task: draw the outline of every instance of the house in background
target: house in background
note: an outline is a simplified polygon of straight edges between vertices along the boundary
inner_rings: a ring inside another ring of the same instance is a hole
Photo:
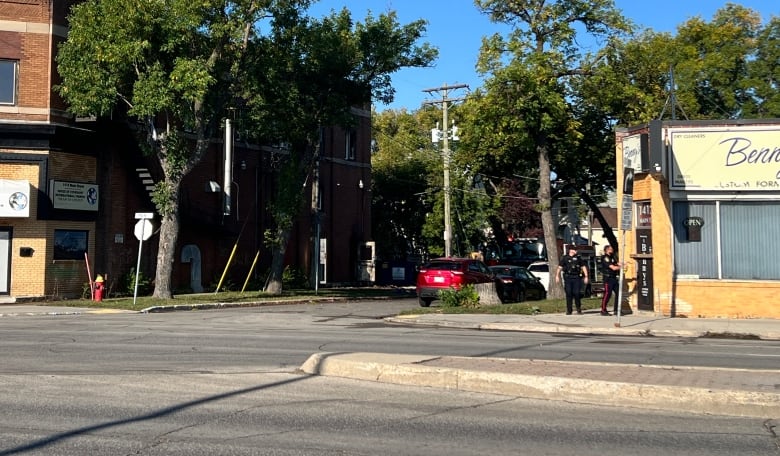
[[[9,301],[32,297],[69,297],[87,294],[90,275],[105,274],[109,292],[123,292],[123,280],[135,268],[140,244],[135,234],[136,213],[155,213],[149,191],[160,176],[154,163],[146,161],[138,149],[133,125],[104,119],[73,119],[66,111],[66,106],[51,88],[58,83],[54,57],[57,47],[67,36],[66,14],[74,0],[17,0],[0,2],[0,296]],[[175,291],[197,291],[216,284],[235,249],[226,282],[242,285],[256,256],[260,258],[254,272],[255,286],[262,286],[263,274],[271,259],[262,234],[274,224],[266,209],[276,187],[276,167],[283,150],[235,141],[228,161],[225,157],[225,139],[216,137],[211,150],[195,170],[186,177],[182,194],[181,225],[172,281]],[[370,109],[353,109],[358,122],[354,129],[325,128],[318,178],[320,196],[316,212],[304,207],[293,231],[285,260],[289,267],[307,273],[317,260],[317,275],[322,285],[369,282],[373,276],[370,213]],[[150,278],[155,276],[157,237],[152,235],[141,251],[141,275]],[[224,210],[226,188],[231,192],[231,210]],[[226,166],[231,177],[226,186],[223,180]],[[311,184],[305,190],[311,199]]]

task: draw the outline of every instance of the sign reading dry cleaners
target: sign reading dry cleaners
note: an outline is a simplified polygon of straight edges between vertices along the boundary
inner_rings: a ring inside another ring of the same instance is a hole
[[[91,211],[98,211],[98,206],[99,186],[95,184],[87,183],[51,180],[50,185],[49,192],[54,209],[61,209]]]
[[[30,189],[30,185],[28,181],[24,180],[16,180],[0,179],[0,217],[29,217]]]

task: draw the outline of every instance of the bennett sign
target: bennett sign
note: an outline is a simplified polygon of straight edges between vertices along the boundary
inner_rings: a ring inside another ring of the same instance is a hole
[[[735,190],[780,191],[780,125],[759,127],[754,126],[730,127],[684,128],[670,128],[670,135],[672,174],[671,188],[676,189],[726,191]]]

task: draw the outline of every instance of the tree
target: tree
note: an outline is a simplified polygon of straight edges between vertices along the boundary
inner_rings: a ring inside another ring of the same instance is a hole
[[[294,218],[298,215],[305,200],[304,187],[308,177],[312,177],[312,216],[315,223],[319,215],[316,202],[317,174],[322,128],[328,126],[348,127],[354,122],[353,107],[366,107],[372,98],[382,103],[392,101],[394,93],[389,76],[402,67],[420,67],[430,65],[438,52],[426,44],[416,45],[425,30],[425,21],[420,20],[401,26],[394,11],[375,18],[370,15],[361,23],[354,23],[348,10],[343,10],[318,20],[303,16],[300,11],[288,10],[286,14],[274,17],[272,34],[252,42],[248,66],[256,69],[247,82],[243,92],[247,100],[248,121],[244,128],[252,132],[253,137],[287,144],[276,196],[271,209],[276,225],[273,231],[265,234],[273,253],[270,276],[266,290],[270,293],[281,293],[283,262]]]
[[[161,222],[154,297],[170,299],[172,270],[179,229],[179,202],[182,179],[200,162],[226,113],[226,106],[233,101],[231,95],[235,82],[242,76],[239,70],[250,37],[255,34],[263,16],[271,13],[275,2],[264,2],[265,9],[252,0],[215,1],[205,0],[199,2],[177,1],[154,2],[138,0],[88,0],[74,6],[69,16],[70,28],[68,39],[61,45],[57,57],[58,70],[63,82],[56,88],[68,104],[70,112],[79,115],[103,115],[123,113],[146,133],[140,139],[142,147],[158,161],[164,179],[157,183],[153,197]]]
[[[412,113],[391,111],[385,111],[375,117],[373,125],[377,149],[371,160],[374,175],[373,198],[373,213],[375,220],[381,220],[381,229],[374,230],[376,239],[385,253],[399,258],[411,254],[427,256],[444,254],[442,235],[444,229],[443,194],[443,161],[440,152],[431,141],[431,129],[441,121],[441,110],[430,105]],[[484,191],[481,178],[469,168],[467,158],[472,152],[456,142],[450,142],[452,156],[450,180],[451,196],[451,214],[453,222],[453,246],[456,254],[463,256],[484,241],[486,225],[494,210],[492,200]],[[451,108],[453,117],[460,116],[460,106]]]
[[[388,259],[404,259],[409,255],[425,255],[428,251],[427,241],[422,237],[422,228],[426,222],[427,214],[431,212],[434,201],[429,192],[429,177],[440,170],[439,161],[431,148],[430,132],[421,120],[421,111],[410,113],[406,111],[387,110],[372,116],[372,132],[376,146],[372,154],[372,214],[377,226],[373,231],[379,256]]]
[[[533,0],[510,2],[499,0],[476,0],[477,7],[494,21],[516,26],[506,39],[496,35],[484,40],[479,62],[479,70],[490,75],[487,91],[487,98],[506,107],[504,112],[511,115],[509,130],[514,137],[511,147],[520,152],[520,162],[527,163],[535,156],[538,175],[537,207],[542,215],[542,223],[551,271],[558,267],[557,230],[552,218],[551,179],[552,164],[556,166],[556,173],[574,163],[587,165],[587,158],[579,156],[580,124],[571,111],[569,79],[582,72],[575,39],[577,35],[576,27],[581,26],[587,34],[608,38],[630,30],[630,25],[621,15],[611,0],[566,0],[542,2]],[[557,298],[562,296],[562,290],[552,287],[550,297]],[[590,168],[580,168],[577,172],[587,174]],[[610,153],[604,149],[602,155]]]
[[[758,34],[756,43],[755,58],[748,60],[748,70],[749,86],[753,89],[747,92],[750,96],[742,107],[745,117],[762,118],[775,118],[780,117],[780,18],[774,16],[769,22]]]
[[[729,4],[716,12],[711,22],[695,17],[679,25],[676,35],[647,31],[625,40],[614,39],[598,53],[586,58],[587,77],[577,78],[575,91],[584,102],[609,116],[612,123],[622,126],[630,126],[661,118],[714,119],[778,117],[779,96],[777,76],[779,64],[777,46],[780,39],[780,21],[775,17],[762,27],[760,16],[755,12],[741,6]],[[671,99],[671,70],[674,74],[674,100]]]

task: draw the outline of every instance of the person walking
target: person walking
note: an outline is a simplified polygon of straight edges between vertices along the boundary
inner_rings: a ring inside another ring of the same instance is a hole
[[[555,276],[556,283],[560,284],[563,279],[564,288],[566,299],[566,314],[571,315],[573,310],[572,305],[573,301],[576,307],[577,314],[582,314],[581,301],[583,283],[588,284],[588,269],[586,264],[578,254],[575,247],[571,246],[568,249],[568,253],[561,258]]]
[[[615,256],[613,246],[607,245],[604,249],[604,253],[600,261],[600,269],[603,276],[604,288],[601,305],[601,316],[610,316],[607,307],[611,296],[614,292],[614,302],[613,313],[617,315],[618,309],[618,275],[622,265],[617,260]]]

